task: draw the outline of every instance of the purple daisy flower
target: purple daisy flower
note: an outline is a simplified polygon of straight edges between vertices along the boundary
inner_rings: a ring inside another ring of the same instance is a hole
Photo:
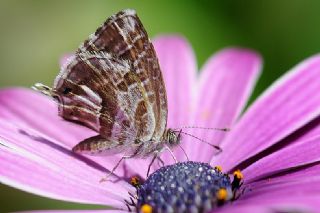
[[[193,138],[184,136],[182,145],[191,161],[161,168],[154,172],[160,166],[156,163],[151,167],[153,174],[145,178],[149,160],[129,159],[116,169],[117,181],[98,182],[122,157],[117,155],[106,157],[84,156],[72,152],[71,148],[80,141],[96,134],[90,129],[64,120],[57,115],[57,108],[54,102],[42,95],[27,89],[13,88],[0,90],[0,182],[28,192],[55,199],[77,202],[110,206],[117,210],[105,210],[109,212],[127,212],[128,200],[138,203],[147,198],[148,190],[158,189],[157,198],[152,198],[154,212],[176,212],[180,211],[199,212],[214,208],[213,212],[242,212],[299,211],[319,211],[320,187],[320,124],[320,55],[314,56],[304,61],[277,81],[265,92],[242,114],[261,70],[261,59],[257,54],[249,50],[233,48],[223,50],[211,57],[197,77],[196,63],[192,49],[186,41],[179,37],[168,36],[155,39],[154,43],[160,62],[166,85],[169,106],[168,127],[178,128],[189,124],[207,127],[230,127],[229,133],[199,129],[189,129],[190,134],[221,147],[223,152],[215,156],[215,149]],[[238,198],[230,202],[230,178],[220,172],[216,165],[222,166],[223,172],[231,173],[240,168],[244,177]],[[207,194],[205,189],[194,187],[200,185],[206,187],[223,187],[228,189],[223,193]],[[130,183],[130,177],[139,176],[147,181],[136,188]],[[186,161],[186,157],[181,149],[177,148],[173,151],[180,162]],[[173,164],[171,156],[164,152],[161,156],[166,165]],[[168,184],[179,191],[172,191],[166,188]],[[165,200],[166,207],[161,200],[166,196],[171,201]],[[184,196],[180,197],[176,194],[181,190]],[[209,162],[213,167],[206,164],[196,162]],[[161,194],[161,190],[166,191],[166,195]],[[207,182],[213,178],[216,182]],[[216,203],[212,205],[212,198]]]

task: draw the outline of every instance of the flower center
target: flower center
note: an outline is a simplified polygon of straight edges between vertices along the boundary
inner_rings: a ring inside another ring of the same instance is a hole
[[[208,163],[190,162],[183,162],[161,168],[149,176],[147,180],[141,184],[135,184],[137,189],[136,204],[136,208],[142,212],[154,213],[157,212],[206,212],[215,208],[229,201],[234,197],[235,187],[233,182],[231,182],[229,176],[221,171],[221,167],[211,167]],[[133,182],[138,183],[135,179]]]

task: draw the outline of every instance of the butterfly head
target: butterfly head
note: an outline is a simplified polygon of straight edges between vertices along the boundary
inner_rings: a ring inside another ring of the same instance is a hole
[[[171,129],[167,129],[166,131],[165,138],[166,143],[170,146],[175,146],[179,144],[180,144],[181,138],[181,131],[175,131]]]

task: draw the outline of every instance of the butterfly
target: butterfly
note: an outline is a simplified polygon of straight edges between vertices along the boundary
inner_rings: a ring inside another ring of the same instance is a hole
[[[139,18],[134,10],[128,9],[121,11],[107,19],[101,27],[80,45],[75,54],[61,70],[55,80],[53,88],[37,83],[34,88],[54,98],[58,102],[59,115],[67,120],[80,123],[96,131],[97,135],[85,139],[77,144],[72,150],[78,153],[97,155],[111,155],[119,153],[124,154],[121,159],[138,157],[142,158],[153,156],[152,163],[165,148],[169,149],[179,144],[181,140],[180,132],[167,127],[168,106],[165,86],[157,57],[153,46]],[[113,170],[119,165],[120,161]]]

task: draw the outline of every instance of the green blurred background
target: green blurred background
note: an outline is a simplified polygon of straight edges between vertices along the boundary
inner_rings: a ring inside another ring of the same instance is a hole
[[[264,72],[259,81],[251,101],[276,79],[286,71],[303,59],[318,52],[320,48],[320,0],[302,0],[224,0],[218,1],[192,0],[134,1],[115,0],[111,1],[75,1],[12,0],[8,1],[0,0],[0,24],[1,28],[0,39],[0,88],[18,86],[29,87],[36,82],[41,82],[51,85],[59,69],[58,60],[63,53],[71,52],[108,17],[119,10],[126,8],[135,8],[151,37],[162,34],[177,33],[186,37],[191,43],[195,51],[198,61],[198,66],[201,67],[207,58],[216,51],[227,46],[240,46],[252,48],[261,53],[264,59]],[[73,209],[94,208],[90,206],[61,202],[39,197],[0,185],[0,212],[34,209]]]

